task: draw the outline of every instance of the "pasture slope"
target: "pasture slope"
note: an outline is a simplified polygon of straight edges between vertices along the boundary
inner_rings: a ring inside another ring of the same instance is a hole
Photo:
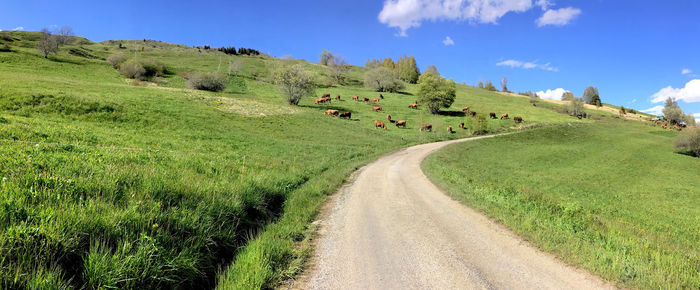
[[[353,94],[374,98],[379,94],[361,87],[364,68],[352,66],[346,86],[325,86],[331,82],[326,67],[299,60],[285,61],[271,57],[231,56],[218,52],[148,40],[92,42],[79,37],[46,60],[36,50],[37,32],[8,32],[12,40],[0,39],[0,45],[9,44],[12,51],[0,53],[0,288],[244,288],[266,288],[298,273],[310,251],[308,240],[314,229],[311,224],[326,196],[334,192],[355,169],[384,154],[411,145],[471,136],[473,118],[462,117],[458,108],[439,116],[406,107],[415,100],[413,84],[400,93],[384,93],[383,112],[373,113],[370,105],[349,100]],[[459,85],[454,109],[469,105],[479,112],[493,111],[521,115],[526,121],[515,127],[512,120],[488,120],[489,132],[500,132],[572,121],[570,117],[556,112],[550,107],[532,107],[527,100]],[[270,70],[285,63],[300,63],[317,75],[318,93],[341,94],[342,100],[318,106],[309,97],[296,107],[289,106],[270,80]],[[167,74],[148,82],[127,80],[104,60],[115,51],[134,58],[152,58],[168,66]],[[235,60],[242,61],[242,70],[228,78],[228,87],[220,94],[186,89],[184,76],[200,71],[223,71]],[[399,129],[390,124],[386,131],[373,128],[373,120],[384,120],[387,113],[399,120],[407,120],[407,129]],[[322,115],[329,108],[352,112],[352,121]],[[466,120],[468,129],[451,134],[444,129]],[[433,123],[435,132],[418,132],[420,123]]]
[[[698,289],[700,285],[700,181],[700,162],[695,158],[674,152],[670,144],[677,133],[637,122],[605,119],[591,124],[572,124],[556,125],[492,139],[450,145],[427,158],[423,165],[425,173],[454,198],[482,211],[543,250],[553,253],[567,263],[578,265],[607,280],[614,281],[619,287],[645,289]]]

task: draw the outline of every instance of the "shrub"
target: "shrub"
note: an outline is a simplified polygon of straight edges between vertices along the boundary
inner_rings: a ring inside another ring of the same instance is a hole
[[[404,88],[404,84],[399,80],[394,71],[388,69],[384,67],[378,67],[373,69],[372,69],[365,73],[364,85],[375,90],[379,92],[396,92]]]
[[[496,87],[494,86],[490,80],[487,80],[484,85],[484,88],[490,91],[497,91]]]
[[[691,128],[687,129],[674,139],[673,144],[676,149],[680,151],[685,151],[690,153],[696,157],[700,157],[700,128]]]
[[[312,74],[304,69],[303,65],[299,64],[291,66],[282,66],[276,69],[273,73],[273,77],[276,83],[287,98],[288,104],[297,106],[302,97],[313,95],[315,87]]]
[[[119,72],[123,75],[128,78],[137,79],[143,79],[146,71],[142,64],[135,60],[127,60],[121,64],[119,68]]]
[[[145,76],[148,77],[157,77],[161,76],[166,73],[167,69],[166,65],[162,62],[157,60],[151,59],[144,59],[139,61],[144,68],[145,70]]]
[[[190,77],[187,83],[188,87],[193,89],[210,91],[215,92],[223,91],[226,87],[226,77],[220,74],[216,73],[193,73]]]
[[[116,69],[119,69],[120,65],[125,62],[128,58],[124,55],[120,53],[114,53],[116,54],[112,54],[107,57],[107,62],[111,65]]]
[[[581,115],[582,117],[585,113],[584,112],[584,103],[583,98],[579,98],[575,97],[574,98],[569,104],[568,109],[569,114],[573,116],[577,116]]]
[[[488,130],[488,121],[484,115],[477,115],[475,118],[474,123],[472,127],[472,133],[477,135],[486,133]]]
[[[418,84],[418,102],[425,105],[430,113],[437,114],[441,108],[449,108],[454,101],[456,94],[455,82],[447,80],[439,75],[430,72],[426,72],[419,77]]]

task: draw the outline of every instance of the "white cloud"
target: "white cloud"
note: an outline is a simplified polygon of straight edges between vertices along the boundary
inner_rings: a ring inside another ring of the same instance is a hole
[[[542,8],[543,11],[547,10],[551,5],[552,7],[554,3],[548,0],[536,0],[535,5],[536,5]]]
[[[557,100],[561,100],[563,94],[568,91],[562,88],[558,88],[553,90],[539,91],[535,93],[541,98],[546,99]]]
[[[642,110],[641,110],[642,112],[651,114],[656,115],[662,115],[662,111],[664,107],[664,106],[659,105],[648,109]]]
[[[682,70],[681,74],[685,75],[688,74],[692,73],[692,70],[686,68]]]
[[[526,62],[510,59],[508,60],[502,61],[496,64],[498,66],[506,66],[516,68],[531,69],[536,68],[548,71],[557,72],[558,68],[557,67],[553,67],[550,63],[543,64],[539,64],[536,62]]]
[[[652,96],[652,103],[664,102],[667,98],[671,97],[677,100],[682,100],[689,103],[696,102],[700,102],[700,79],[694,79],[686,83],[684,88],[673,88],[670,86],[662,89],[653,95]]]
[[[567,24],[581,13],[581,10],[576,8],[570,7],[553,10],[549,8],[541,17],[536,20],[537,26],[540,27],[548,25],[558,26],[562,26]]]
[[[24,30],[24,27],[20,26],[15,28],[14,27],[13,31],[20,31]]]
[[[467,20],[482,23],[495,23],[506,14],[510,12],[523,12],[532,8],[533,4],[532,0],[386,0],[381,11],[377,17],[380,22],[399,29],[399,35],[406,36],[406,31],[413,27],[419,27],[423,21],[427,20],[431,21],[444,20],[463,21]],[[548,1],[536,0],[536,5],[540,7],[548,7],[552,3]]]
[[[453,40],[452,40],[450,36],[448,36],[441,42],[446,46],[454,45],[455,44]]]

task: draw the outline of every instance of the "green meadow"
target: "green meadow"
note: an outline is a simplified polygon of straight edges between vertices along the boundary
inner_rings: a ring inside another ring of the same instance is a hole
[[[401,93],[384,93],[383,112],[372,112],[371,105],[351,100],[352,95],[374,98],[379,94],[361,86],[365,68],[352,66],[345,86],[334,85],[325,66],[298,60],[283,60],[265,56],[231,56],[218,52],[148,40],[92,42],[78,37],[47,60],[36,51],[37,32],[11,32],[12,41],[0,40],[0,45],[10,44],[11,52],[0,52],[0,288],[269,288],[300,272],[309,253],[314,219],[326,196],[333,193],[354,170],[388,152],[416,144],[472,136],[475,120],[460,113],[463,105],[485,115],[490,111],[524,117],[525,122],[517,126],[512,120],[488,120],[488,133],[505,132],[579,121],[558,112],[555,104],[532,106],[527,98],[511,97],[459,84],[455,104],[441,116],[407,108],[415,99],[415,85],[408,84]],[[300,106],[289,106],[271,80],[270,70],[291,63],[301,63],[316,75],[317,93],[302,100]],[[167,74],[148,82],[127,80],[104,60],[115,51],[133,58],[155,59],[167,65]],[[216,93],[187,89],[185,77],[194,72],[226,72],[231,61],[242,61],[242,70],[228,77],[226,90]],[[313,99],[324,93],[343,96],[341,101],[314,106]],[[322,114],[330,108],[353,112],[351,121]],[[386,114],[409,123],[405,130],[385,121]],[[418,132],[422,123],[433,123],[434,132]],[[387,130],[374,129],[373,120],[387,122]],[[466,131],[456,128],[461,120],[467,124]],[[446,126],[453,126],[457,133],[447,133]]]
[[[696,289],[700,287],[700,177],[700,163],[696,158],[674,152],[670,142],[678,133],[632,121],[608,119],[586,124],[575,122],[534,129],[529,131],[488,139],[451,145],[429,157],[423,165],[426,174],[456,199],[482,211],[541,249],[553,253],[566,262],[586,269],[625,288],[652,289]]]

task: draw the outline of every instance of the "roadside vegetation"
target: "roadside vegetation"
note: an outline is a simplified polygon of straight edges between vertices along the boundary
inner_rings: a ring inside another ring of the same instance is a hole
[[[546,127],[511,135],[451,145],[429,157],[423,165],[426,174],[455,198],[486,213],[541,249],[554,253],[564,261],[590,270],[594,273],[623,287],[644,289],[657,288],[690,289],[700,287],[700,257],[697,252],[700,247],[700,209],[697,202],[700,198],[699,162],[694,157],[675,153],[670,143],[680,133],[633,121],[605,118],[594,123],[573,123]],[[684,130],[678,146],[684,149],[697,142],[698,130]]]

